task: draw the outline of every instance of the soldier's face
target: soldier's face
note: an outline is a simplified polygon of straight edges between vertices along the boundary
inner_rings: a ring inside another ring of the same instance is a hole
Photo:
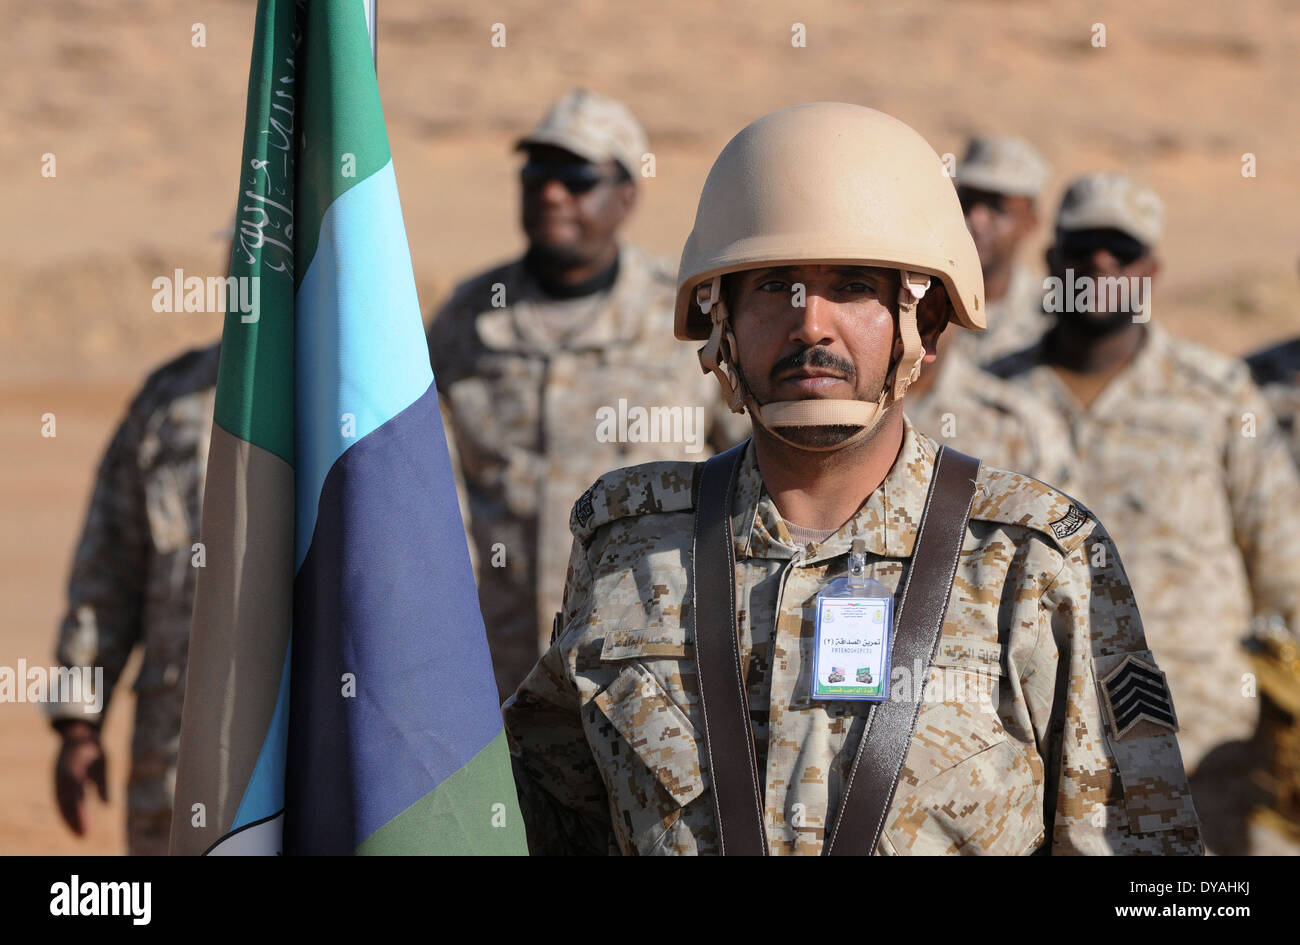
[[[764,268],[737,273],[728,279],[728,301],[740,364],[748,385],[760,403],[809,399],[855,399],[874,402],[880,394],[895,346],[895,318],[899,281],[898,272],[888,269],[815,265]]]
[[[986,272],[1010,264],[1018,246],[1038,226],[1034,201],[1029,197],[1008,195],[966,187],[959,187],[958,192],[968,228],[976,245],[982,267]]]
[[[545,263],[561,268],[572,268],[590,264],[607,255],[617,232],[635,204],[635,186],[630,182],[620,182],[617,165],[612,160],[597,165],[560,148],[536,146],[527,150],[527,162],[521,170],[521,218],[532,251]]]
[[[1049,271],[1070,293],[1085,280],[1092,281],[1091,303],[1085,296],[1056,313],[1057,318],[1067,321],[1089,335],[1104,336],[1119,330],[1134,322],[1134,315],[1142,313],[1139,300],[1148,305],[1151,280],[1159,271],[1159,262],[1150,249],[1122,231],[1111,229],[1096,229],[1058,233],[1046,256]],[[1118,287],[1118,280],[1125,280],[1127,292],[1111,291],[1106,287]]]

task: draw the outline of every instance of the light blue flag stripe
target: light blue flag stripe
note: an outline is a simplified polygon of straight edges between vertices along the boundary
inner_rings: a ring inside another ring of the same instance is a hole
[[[392,162],[339,196],[323,216],[317,251],[300,285],[296,302],[296,457],[295,574],[301,568],[315,528],[321,486],[334,463],[351,446],[417,400],[429,388],[432,376],[409,253],[392,251],[407,244]]]

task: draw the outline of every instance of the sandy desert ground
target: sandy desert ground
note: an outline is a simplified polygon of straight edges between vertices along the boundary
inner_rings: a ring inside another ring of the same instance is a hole
[[[1148,180],[1167,199],[1169,224],[1154,312],[1171,329],[1235,355],[1300,331],[1299,233],[1300,7],[1289,0],[1112,2],[1108,0],[931,0],[891,3],[676,0],[645,4],[508,0],[492,5],[380,0],[379,76],[417,279],[426,313],[456,278],[519,251],[512,143],[559,93],[580,85],[625,99],[647,126],[659,174],[646,182],[630,238],[667,254],[679,253],[705,173],[723,142],[755,116],[800,101],[847,100],[882,108],[918,127],[940,152],[959,152],[966,134],[979,130],[1017,132],[1036,142],[1055,166],[1049,211],[1069,175],[1096,168],[1126,169]],[[151,280],[176,268],[208,276],[224,271],[222,230],[233,211],[252,29],[252,0],[3,1],[4,53],[0,58],[0,199],[10,223],[0,230],[0,509],[1,665],[49,661],[71,554],[99,454],[137,384],[158,361],[218,335],[220,315],[154,313]],[[0,853],[121,852],[130,701],[123,693],[107,724],[112,800],[94,808],[92,836],[77,841],[60,825],[50,791],[56,741],[33,706],[0,704]],[[57,416],[57,437],[39,435],[44,413]],[[494,22],[506,25],[506,47],[489,44]],[[794,24],[806,27],[807,47],[791,46]],[[55,154],[56,177],[41,177],[45,154]],[[1257,177],[1241,175],[1246,153],[1255,155]],[[190,44],[196,22],[204,25],[206,46]],[[1106,46],[1093,46],[1097,23],[1105,27]]]

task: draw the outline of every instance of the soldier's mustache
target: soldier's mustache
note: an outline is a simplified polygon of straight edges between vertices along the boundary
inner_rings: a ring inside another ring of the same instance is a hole
[[[844,375],[846,380],[851,381],[856,378],[856,369],[852,362],[833,353],[823,346],[806,346],[776,361],[770,373],[770,378],[774,381],[781,372],[807,366],[836,370]]]

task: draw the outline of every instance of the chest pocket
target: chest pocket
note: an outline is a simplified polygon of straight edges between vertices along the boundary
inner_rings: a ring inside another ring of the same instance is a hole
[[[620,833],[626,844],[640,854],[694,852],[694,836],[680,823],[684,808],[699,798],[708,788],[708,775],[695,725],[688,714],[687,683],[694,680],[693,649],[686,641],[684,628],[677,627],[612,631],[605,639],[600,656],[601,666],[613,675],[611,683],[593,697],[593,747],[600,755]]]
[[[1000,645],[980,641],[955,641],[945,636],[926,683],[919,718],[882,839],[884,851],[921,855],[964,854],[1016,855],[1032,852],[1043,841],[1041,765],[1036,769],[1020,744],[1010,737],[998,718],[998,689],[1002,673]]]

